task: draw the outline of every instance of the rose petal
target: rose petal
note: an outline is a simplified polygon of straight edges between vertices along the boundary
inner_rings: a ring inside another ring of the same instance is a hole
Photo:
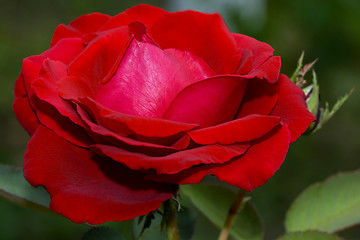
[[[90,13],[92,14],[87,14],[80,17],[74,20],[68,25],[66,25],[62,24],[57,27],[54,33],[54,35],[51,42],[51,46],[53,46],[60,40],[64,38],[81,37],[85,34],[98,31],[111,17],[107,15],[99,13]]]
[[[133,39],[128,48],[114,76],[107,82],[99,87],[95,100],[101,104],[109,108],[122,113],[146,117],[157,118],[161,118],[164,113],[179,92],[189,85],[209,77],[213,75],[212,70],[199,58],[188,52],[184,52],[173,49],[162,50],[152,43],[147,42],[143,42]]]
[[[185,135],[173,144],[170,146],[178,150],[183,150],[187,148],[188,148],[189,145],[191,141],[190,137],[187,135]]]
[[[31,106],[29,100],[28,95],[26,91],[24,83],[23,74],[21,73],[19,77],[16,79],[15,86],[15,98],[13,103],[13,107],[16,117],[17,118],[19,122],[28,133],[29,135],[33,135],[38,127],[39,126],[39,122],[37,116]]]
[[[40,74],[40,78],[33,81],[31,85],[37,97],[42,100],[50,104],[57,109],[61,115],[65,116],[78,125],[83,126],[83,123],[78,116],[76,112],[70,104],[62,99],[58,94],[56,87],[57,82],[61,79],[67,76],[67,65],[59,61],[45,60],[42,70]]]
[[[252,63],[251,64],[249,68],[248,66],[241,64],[239,65],[237,73],[245,75],[245,74],[249,73],[250,70],[255,69],[257,68],[273,55],[274,50],[271,46],[266,43],[257,40],[251,37],[241,34],[236,33],[232,33],[233,36],[236,42],[237,46],[241,51],[247,53],[243,55],[248,56],[249,60],[245,61],[243,60],[244,56],[242,56],[242,60],[241,60],[243,63],[248,62]]]
[[[87,84],[92,88],[96,88],[99,82],[105,81],[113,75],[126,49],[131,38],[128,26],[122,27],[110,30],[101,34],[90,42],[85,49],[69,66],[68,75],[73,77],[77,77],[85,79]]]
[[[238,119],[218,125],[211,127],[201,129],[188,132],[188,134],[192,140],[199,144],[213,144],[217,143],[224,144],[233,144],[239,142],[244,142],[253,140],[262,136],[269,132],[272,129],[279,124],[280,118],[269,116],[254,115],[250,115],[243,118]]]
[[[81,77],[68,76],[68,77],[63,78],[57,82],[56,86],[59,96],[64,99],[69,100],[78,100],[79,98],[94,97],[96,94],[97,89],[97,85],[88,81]]]
[[[244,189],[250,191],[257,187],[262,185],[273,176],[273,175],[280,167],[284,160],[289,147],[290,142],[289,140],[290,136],[288,128],[285,125],[275,130],[265,138],[260,140],[250,148],[246,154],[221,167],[214,169],[213,173],[219,180],[224,181],[230,184]]]
[[[228,161],[235,157],[242,155],[249,147],[249,144],[217,145],[219,144],[203,146],[187,150],[177,152],[161,157],[153,157],[145,155],[145,154],[130,152],[120,148],[98,144],[96,144],[91,146],[93,146],[107,156],[135,170],[152,169],[156,170],[156,174],[173,174],[196,165],[205,164],[223,163]]]
[[[32,82],[36,79],[39,78],[40,72],[43,66],[44,60],[48,59],[60,61],[67,65],[70,62],[81,52],[84,48],[81,43],[81,39],[77,38],[70,38],[68,39],[64,39],[58,42],[55,46],[39,55],[32,56],[24,59],[23,62],[23,74],[25,85],[26,90],[30,99],[33,94],[31,87]]]
[[[280,72],[281,62],[280,57],[273,57],[274,49],[269,45],[267,43],[261,42],[251,37],[241,34],[233,33],[233,36],[241,53],[242,53],[242,57],[238,68],[237,73],[238,74],[245,78],[255,78],[255,77],[260,79],[264,78],[268,80],[268,82],[272,83],[276,82],[279,76]]]
[[[68,64],[83,48],[79,39],[73,38],[65,39],[60,41],[53,47],[40,55],[26,58],[23,62],[23,74],[25,86],[30,104],[42,124],[56,132],[60,136],[77,145],[85,147],[91,142],[84,130],[82,128],[75,124],[66,117],[62,116],[53,106],[41,100],[35,95],[31,85],[34,81],[34,80],[39,78],[43,64],[46,59],[51,59],[60,61],[66,64]]]
[[[88,115],[82,108],[78,106],[77,111],[82,119],[87,125],[90,130],[89,135],[93,136],[94,132],[102,137],[106,137],[110,138],[113,144],[131,151],[144,153],[149,155],[158,156],[166,155],[177,151],[175,148],[164,146],[143,141],[139,141],[117,134],[106,128],[93,122]],[[107,139],[102,139],[98,136],[94,136],[96,137],[96,142],[100,143]]]
[[[43,185],[51,195],[51,199],[50,208],[77,223],[87,222],[91,224],[99,224],[108,221],[122,221],[131,219],[137,216],[143,215],[155,210],[160,206],[161,202],[171,198],[172,194],[169,185],[156,183],[143,179],[143,175],[127,168],[122,165],[105,158],[98,156],[87,150],[75,146],[60,138],[49,130],[41,126],[33,136],[28,145],[27,151],[25,155],[24,166],[24,174],[26,179],[34,186]]]
[[[280,167],[286,155],[290,141],[290,135],[286,124],[274,130],[265,137],[258,140],[255,144],[251,146],[245,154],[230,161],[222,164],[203,165],[187,169],[179,173],[171,175],[170,174],[156,175],[148,175],[146,178],[161,182],[169,182],[179,184],[192,184],[200,182],[204,176],[211,174],[216,176],[220,180],[248,191],[250,191],[259,186],[263,185]]]
[[[171,13],[164,15],[150,27],[148,33],[162,49],[171,48],[175,48],[184,51],[189,51],[203,59],[218,74],[234,74],[236,71],[241,57],[241,53],[237,49],[236,43],[232,35],[225,24],[222,18],[219,14],[208,14],[191,11],[186,11],[182,12]]]
[[[277,89],[277,85],[268,83],[265,79],[252,79],[248,81],[246,90],[241,104],[238,113],[237,118],[241,118],[253,114],[266,115],[270,114],[274,107],[278,99]]]
[[[287,76],[282,74],[278,81],[279,96],[278,101],[273,110],[271,115],[280,117],[282,122],[288,125],[291,135],[291,142],[293,142],[306,130],[310,123],[317,119],[308,111],[304,93],[301,88],[295,85]]]
[[[150,118],[132,115],[125,114],[114,111],[105,107],[93,100],[89,98],[84,98],[86,99],[81,99],[80,103],[88,108],[88,112],[91,113],[96,120],[100,125],[105,127],[110,130],[120,135],[132,135],[149,137],[158,138],[164,138],[173,136],[181,134],[198,127],[198,124],[192,124],[184,123],[162,119]]]
[[[36,113],[41,124],[47,127],[55,132],[56,134],[74,144],[78,146],[84,147],[88,147],[92,142],[85,130],[81,127],[62,115],[51,105],[41,100],[34,95],[31,99],[32,105],[36,111]]]
[[[115,28],[122,26],[126,26],[132,22],[137,21],[143,22],[147,28],[151,27],[154,22],[155,22],[163,15],[167,12],[160,8],[159,8],[144,4],[140,4],[138,5],[133,7],[115,16],[104,25],[101,29],[102,31]]]
[[[253,52],[249,49],[239,49],[239,50],[241,53],[241,57],[238,68],[236,72],[236,74],[240,75],[245,76],[253,69]]]
[[[207,79],[196,83],[189,86],[179,93],[163,116],[163,118],[175,121],[198,124],[202,127],[206,127],[216,125],[233,119],[241,102],[248,80],[233,76],[223,76],[221,77],[216,77]]]
[[[280,73],[281,61],[280,57],[276,56],[273,56],[266,60],[263,64],[249,72],[246,76],[242,76],[242,77],[247,78],[256,78],[260,79],[264,78],[265,79],[270,83],[274,83],[278,80]]]

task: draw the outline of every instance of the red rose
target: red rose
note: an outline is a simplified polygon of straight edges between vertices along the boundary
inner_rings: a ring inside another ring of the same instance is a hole
[[[61,25],[55,30],[50,49],[41,54],[24,59],[21,73],[16,82],[14,108],[18,120],[31,136],[24,159],[24,176],[34,186],[43,185],[51,195],[50,208],[76,222],[88,222],[92,224],[130,219],[157,209],[162,202],[173,196],[171,184],[199,183],[204,176],[211,174],[223,181],[246,190],[251,190],[265,183],[277,170],[283,161],[290,143],[296,140],[314,119],[307,109],[303,92],[284,75],[280,75],[280,57],[273,56],[273,49],[267,44],[243,35],[229,32],[221,17],[217,14],[207,14],[191,11],[172,13],[146,5],[139,5],[113,17],[97,13],[81,16],[68,25]]]

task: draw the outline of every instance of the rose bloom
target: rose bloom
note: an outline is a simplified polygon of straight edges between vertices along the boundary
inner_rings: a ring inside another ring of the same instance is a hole
[[[43,185],[51,196],[50,208],[77,223],[87,222],[91,224],[131,219],[157,209],[162,202],[172,197],[177,184],[197,184],[207,175],[214,175],[220,180],[249,191],[265,183],[278,169],[284,160],[290,143],[297,139],[315,118],[307,109],[304,92],[284,75],[280,75],[280,57],[273,56],[273,49],[267,44],[244,35],[230,32],[220,15],[188,11],[172,13],[147,5],[138,5],[113,17],[98,13],[81,16],[67,25],[60,25],[55,30],[50,49],[39,55],[29,57],[23,60],[22,71],[15,84],[15,98],[13,106],[18,120],[31,136],[24,158],[24,176],[34,186]]]

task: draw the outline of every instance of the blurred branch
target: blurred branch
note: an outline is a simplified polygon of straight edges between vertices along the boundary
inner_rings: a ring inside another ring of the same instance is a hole
[[[219,236],[218,240],[227,240],[232,226],[236,216],[243,203],[244,198],[247,192],[240,188],[235,199],[228,212],[228,213],[224,226],[221,231]]]

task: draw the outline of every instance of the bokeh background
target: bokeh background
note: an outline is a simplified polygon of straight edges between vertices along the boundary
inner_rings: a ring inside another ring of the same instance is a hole
[[[21,166],[28,136],[17,122],[12,111],[13,91],[14,82],[20,71],[23,58],[40,53],[48,49],[53,30],[59,23],[68,23],[80,15],[92,12],[100,12],[113,15],[139,3],[148,3],[172,11],[192,9],[208,12],[220,12],[232,31],[249,35],[272,45],[276,55],[282,56],[282,72],[289,75],[294,71],[298,57],[304,49],[306,63],[318,58],[315,68],[319,79],[323,103],[327,101],[332,104],[341,96],[355,86],[355,91],[351,98],[333,119],[329,122],[316,134],[302,137],[292,145],[284,164],[270,181],[250,194],[254,203],[263,219],[265,227],[265,238],[271,240],[284,233],[283,221],[286,211],[295,197],[308,185],[341,171],[350,171],[360,168],[360,99],[359,91],[360,73],[360,0],[304,0],[300,1],[276,0],[192,0],[150,1],[90,0],[0,0],[0,164],[11,164]],[[75,224],[64,218],[23,208],[0,198],[0,239],[80,239],[87,226]],[[360,228],[356,227],[339,233],[347,239],[360,239]],[[121,226],[126,229],[126,224]]]

